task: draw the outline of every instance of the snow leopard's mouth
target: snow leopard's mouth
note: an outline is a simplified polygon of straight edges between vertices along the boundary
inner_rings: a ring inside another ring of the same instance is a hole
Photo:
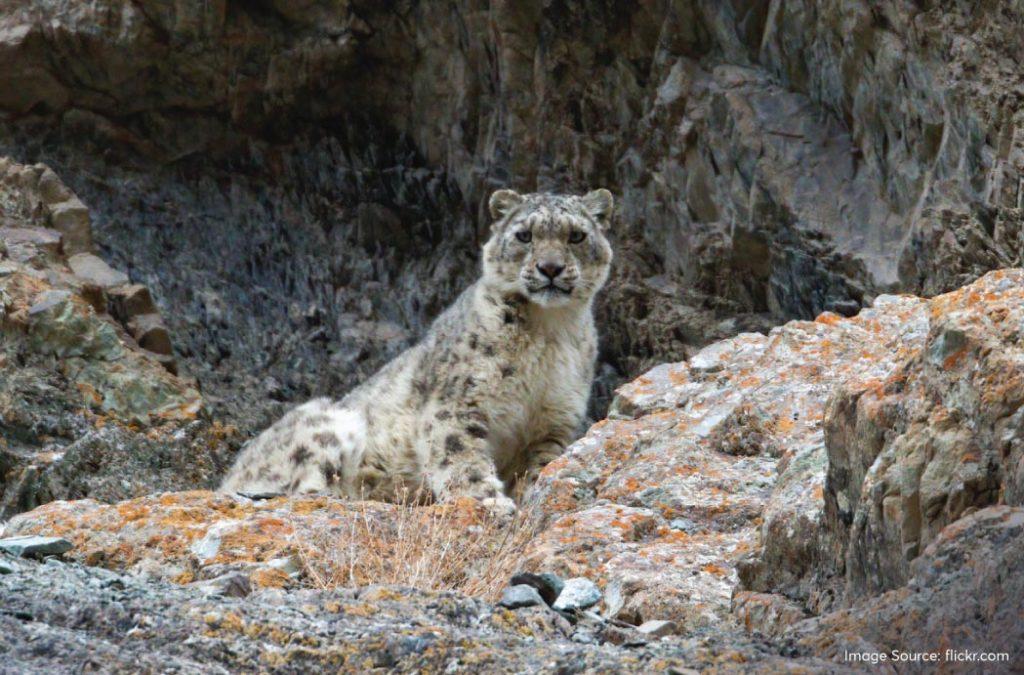
[[[533,289],[529,289],[532,294],[563,295],[570,295],[573,291],[573,287],[562,287],[552,283]]]

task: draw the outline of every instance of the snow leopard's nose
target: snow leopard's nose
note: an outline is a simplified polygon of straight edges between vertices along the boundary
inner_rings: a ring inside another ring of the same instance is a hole
[[[565,269],[565,265],[555,261],[542,261],[536,265],[539,272],[550,280],[553,280],[559,276]]]

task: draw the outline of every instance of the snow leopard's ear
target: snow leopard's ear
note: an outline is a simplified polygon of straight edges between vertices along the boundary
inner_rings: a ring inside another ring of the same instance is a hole
[[[588,193],[581,198],[584,206],[587,210],[598,222],[602,230],[606,230],[610,227],[612,214],[614,206],[614,200],[610,191],[606,189],[602,188]]]
[[[495,221],[499,220],[510,212],[510,211],[523,202],[524,198],[518,193],[509,189],[502,189],[494,192],[491,196],[489,202],[489,210],[492,217]]]

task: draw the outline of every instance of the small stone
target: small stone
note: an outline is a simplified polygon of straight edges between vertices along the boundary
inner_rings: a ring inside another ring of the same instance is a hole
[[[527,585],[536,589],[547,605],[553,605],[564,587],[564,582],[556,575],[549,573],[536,574],[532,573],[519,573],[512,577],[509,584],[513,586],[520,585]]]
[[[677,518],[670,521],[669,526],[671,529],[681,531],[690,534],[701,531],[703,528],[693,521],[687,518]]]
[[[68,264],[75,276],[87,283],[104,289],[129,284],[128,276],[112,268],[104,261],[96,255],[89,253],[78,253],[68,258]]]
[[[232,572],[204,581],[195,582],[189,585],[198,589],[206,596],[233,597],[241,598],[246,597],[253,591],[249,576],[240,572]]]
[[[75,196],[68,200],[57,204],[50,207],[50,223],[54,229],[63,235],[65,251],[69,254],[87,253],[93,249],[92,233],[89,212],[86,206]]]
[[[128,324],[129,331],[142,348],[157,354],[172,355],[173,351],[169,333],[160,315],[155,313],[138,315],[132,318]]]
[[[592,631],[586,630],[576,630],[571,637],[571,641],[581,644],[597,644],[599,641],[596,635]]]
[[[11,249],[28,246],[42,252],[55,256],[61,252],[62,246],[62,239],[60,233],[46,228],[30,228],[0,227],[0,239]]]
[[[72,549],[72,543],[64,538],[29,535],[0,539],[0,549],[14,556],[37,558],[55,555],[60,555]]]
[[[608,624],[600,631],[600,638],[602,642],[609,643],[625,647],[632,647],[645,645],[648,641],[645,636],[639,634],[635,628]]]
[[[10,574],[16,571],[17,568],[9,561],[0,559],[0,575]]]
[[[281,571],[293,578],[299,578],[303,571],[303,566],[301,560],[294,555],[271,559],[265,564],[272,569]]]
[[[110,289],[107,293],[110,313],[122,323],[126,323],[136,316],[157,313],[157,309],[148,288],[140,284],[129,284]]]
[[[67,302],[71,296],[70,292],[65,290],[52,290],[45,291],[39,295],[35,303],[28,309],[29,316],[34,316],[42,314],[60,306]]]
[[[229,523],[222,523],[216,523],[210,527],[203,537],[198,539],[191,544],[189,549],[201,563],[205,563],[218,555],[221,546],[223,533],[233,526]]]
[[[509,609],[515,609],[534,606],[543,605],[545,601],[540,594],[537,589],[530,585],[522,584],[518,584],[505,589],[501,598],[498,604]]]
[[[656,638],[674,634],[677,632],[677,625],[674,621],[660,620],[651,620],[643,623],[636,629],[641,633],[648,637],[652,637]]]
[[[563,589],[552,607],[560,611],[581,610],[586,609],[598,603],[601,599],[601,590],[591,581],[582,577],[576,577],[566,581]]]

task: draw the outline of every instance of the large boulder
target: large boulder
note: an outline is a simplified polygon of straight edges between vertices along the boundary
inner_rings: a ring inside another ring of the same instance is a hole
[[[661,365],[620,389],[609,419],[600,423],[545,469],[533,494],[551,524],[537,541],[532,558],[574,575],[583,574],[622,585],[623,603],[618,613],[632,620],[669,616],[690,628],[732,622],[732,594],[741,576],[748,590],[780,592],[803,600],[822,587],[822,517],[827,459],[822,424],[830,391],[848,379],[885,377],[899,366],[906,349],[924,339],[928,303],[913,297],[883,296],[853,319],[826,312],[812,322],[791,322],[764,335],[744,334],[709,346],[685,363]]]
[[[1019,616],[1024,590],[1024,512],[1020,507],[992,506],[963,517],[937,534],[923,551],[909,565],[907,585],[858,602],[851,607],[797,624],[787,633],[804,649],[835,661],[849,661],[847,654],[935,653],[934,662],[902,662],[907,672],[934,672],[938,663],[951,672],[1011,672],[1024,662],[1024,624]]]
[[[910,356],[886,378],[850,380],[833,395],[824,421],[828,459],[826,503],[830,547],[840,571],[844,570],[849,600],[905,585],[910,575],[912,563],[946,526],[975,511],[994,504],[1024,506],[1024,272],[1014,270],[992,273],[961,290],[935,298],[929,303],[927,336],[922,344],[903,344]]]

